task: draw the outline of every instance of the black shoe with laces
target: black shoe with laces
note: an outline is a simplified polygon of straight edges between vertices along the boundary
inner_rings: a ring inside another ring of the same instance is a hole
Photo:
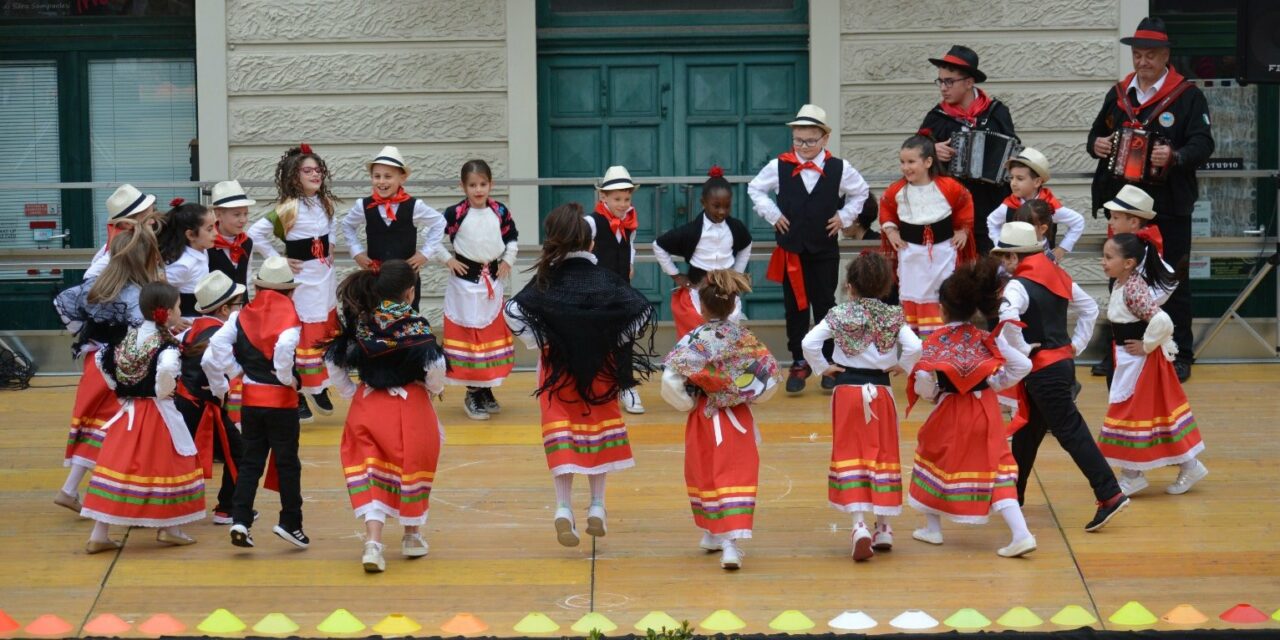
[[[490,414],[497,414],[501,412],[501,407],[495,397],[491,388],[487,387],[483,387],[477,392],[480,400],[486,412]]]
[[[1185,383],[1191,376],[1191,362],[1184,360],[1176,360],[1173,364],[1175,372],[1180,383]]]
[[[836,381],[834,376],[829,376],[825,375],[821,377],[821,388],[826,391],[833,391],[836,386]]]
[[[301,424],[309,424],[314,422],[314,418],[305,396],[303,394],[299,394],[298,412],[299,422]]]
[[[334,411],[334,406],[330,398],[327,388],[317,394],[312,394],[311,399],[315,407],[316,412],[323,416],[330,416]]]
[[[1093,532],[1098,530],[1105,526],[1113,517],[1129,505],[1130,499],[1122,493],[1107,501],[1098,503],[1098,508],[1094,517],[1085,527],[1086,532]]]
[[[807,377],[811,374],[812,370],[804,360],[796,360],[790,368],[785,388],[787,393],[799,393],[803,391],[805,387]]]
[[[272,529],[276,535],[293,545],[304,549],[309,546],[310,541],[300,526],[292,530],[288,530],[281,525],[277,525]]]

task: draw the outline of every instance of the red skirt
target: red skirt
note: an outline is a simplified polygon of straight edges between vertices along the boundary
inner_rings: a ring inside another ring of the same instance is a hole
[[[1017,467],[1006,439],[1006,431],[1001,419],[996,392],[988,390],[963,394],[947,394],[929,416],[919,431],[909,498],[912,507],[924,512],[945,516],[956,522],[976,524],[986,523],[989,514],[1016,502]]]
[[[351,505],[358,519],[377,512],[398,518],[403,525],[414,526],[425,524],[429,507],[429,499],[444,436],[427,391],[420,383],[402,387],[409,397],[402,398],[385,390],[365,391],[369,388],[361,384],[352,400],[342,435],[340,455]]]
[[[515,356],[513,337],[503,315],[499,313],[490,324],[480,329],[466,327],[452,322],[446,314],[444,321],[444,341],[443,346],[448,366],[447,380],[454,384],[481,387],[497,387],[510,374],[514,366]]]
[[[634,465],[626,427],[622,419],[618,402],[609,402],[602,405],[592,405],[582,401],[572,386],[553,392],[545,393],[538,397],[541,411],[543,445],[549,468],[553,476],[569,473],[598,474],[630,468]],[[608,385],[597,377],[593,387],[598,393],[608,390]],[[540,384],[546,376],[540,369]]]
[[[685,440],[685,478],[695,526],[709,533],[735,539],[751,537],[759,473],[759,458],[753,415],[746,404],[720,410],[714,418],[707,418],[703,412],[707,399],[703,395],[687,418]]]
[[[308,393],[319,393],[327,384],[328,376],[323,357],[325,349],[319,344],[338,333],[339,326],[336,309],[332,309],[325,322],[309,323],[302,323],[299,345],[296,351],[296,359],[295,363],[303,389]]]
[[[672,292],[671,301],[672,316],[674,321],[677,341],[691,331],[706,322],[699,310],[695,308],[692,299],[690,287],[681,287]]]
[[[1099,448],[1110,463],[1120,468],[1143,471],[1190,461],[1203,451],[1204,445],[1186,395],[1178,380],[1173,366],[1158,349],[1146,357],[1132,395],[1127,400],[1109,405],[1098,440]]]
[[[902,512],[902,485],[899,446],[899,427],[892,387],[877,385],[838,385],[832,399],[833,442],[829,471],[829,503],[842,512],[872,512],[878,516],[896,516]],[[866,387],[874,389],[875,397],[867,401],[864,395]]]
[[[86,353],[83,372],[77,388],[65,454],[64,466],[76,465],[92,470],[98,458],[106,436],[101,426],[119,411],[120,404],[113,390],[108,387],[104,375],[97,365],[94,353]]]
[[[82,516],[110,524],[147,527],[171,527],[198,520],[205,516],[205,486],[203,474],[196,456],[182,456],[176,452],[169,430],[153,398],[133,399],[134,414],[131,425],[128,415],[121,416],[109,429],[111,437],[105,440],[83,501]]]

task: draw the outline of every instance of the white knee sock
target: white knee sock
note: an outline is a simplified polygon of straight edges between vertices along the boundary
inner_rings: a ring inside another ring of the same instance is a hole
[[[941,533],[941,521],[940,516],[933,514],[926,514],[926,529],[931,532],[937,533]]]
[[[553,482],[556,494],[558,508],[571,508],[571,504],[573,477],[573,473],[565,473],[554,477]]]
[[[1122,476],[1130,479],[1142,477],[1144,475],[1142,471],[1138,470],[1130,469],[1122,469]]]
[[[67,478],[62,488],[62,492],[68,495],[78,495],[79,486],[84,477],[88,474],[89,469],[80,465],[72,464],[69,469]]]
[[[1012,541],[1017,541],[1025,538],[1031,536],[1024,517],[1020,507],[1015,505],[1002,509],[1000,512],[1011,532],[1012,537]]]
[[[888,516],[878,515],[876,518],[876,530],[888,530],[889,528]]]
[[[1196,459],[1193,459],[1182,463],[1178,465],[1181,472],[1188,472],[1195,468],[1198,462]]]
[[[91,532],[90,540],[98,542],[105,542],[109,540],[109,525],[104,522],[95,522],[94,526]]]
[[[853,513],[853,525],[855,528],[859,526],[865,526],[864,513],[859,511]]]
[[[602,473],[588,476],[589,480],[592,506],[604,506],[605,494],[605,490],[607,474]]]

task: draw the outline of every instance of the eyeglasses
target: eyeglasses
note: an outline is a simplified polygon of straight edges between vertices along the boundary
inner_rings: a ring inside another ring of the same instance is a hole
[[[326,172],[325,169],[318,167],[300,167],[300,172],[307,175],[314,174],[325,175]]]
[[[939,87],[944,87],[949,89],[957,83],[970,79],[968,78],[936,78],[933,83]]]
[[[798,148],[811,148],[819,146],[823,139],[824,138],[810,139],[792,138],[793,145]]]

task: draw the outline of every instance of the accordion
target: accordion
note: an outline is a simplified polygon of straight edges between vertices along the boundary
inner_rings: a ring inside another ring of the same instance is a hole
[[[1166,176],[1166,167],[1155,167],[1151,162],[1151,155],[1156,143],[1167,143],[1163,138],[1142,128],[1121,125],[1111,136],[1111,153],[1108,159],[1108,170],[1111,176],[1132,183],[1162,183]]]
[[[953,177],[997,184],[1008,182],[1008,174],[1007,161],[1017,156],[1023,147],[1016,138],[995,132],[979,130],[967,130],[954,133],[950,142],[955,154],[949,164],[949,172]]]

